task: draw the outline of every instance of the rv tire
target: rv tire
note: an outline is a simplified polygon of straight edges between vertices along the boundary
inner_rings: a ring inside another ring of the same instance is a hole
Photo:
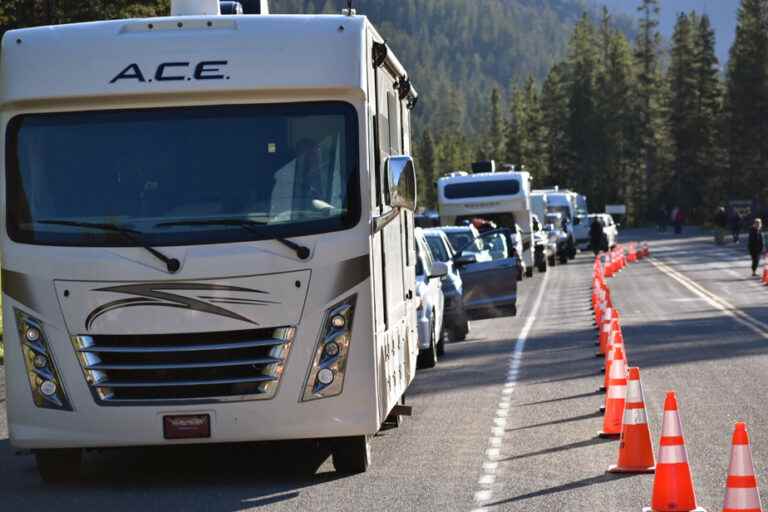
[[[82,451],[79,449],[46,449],[35,451],[36,462],[39,474],[44,482],[50,484],[64,483],[76,481],[79,478],[82,461]]]
[[[356,474],[366,472],[371,462],[371,453],[369,436],[356,436],[352,437],[340,438],[333,441],[332,452],[333,465],[338,473],[347,474]]]

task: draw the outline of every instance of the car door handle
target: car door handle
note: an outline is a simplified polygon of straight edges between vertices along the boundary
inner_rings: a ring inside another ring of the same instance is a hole
[[[413,297],[413,291],[409,289],[405,296],[406,301],[407,300],[411,300]]]

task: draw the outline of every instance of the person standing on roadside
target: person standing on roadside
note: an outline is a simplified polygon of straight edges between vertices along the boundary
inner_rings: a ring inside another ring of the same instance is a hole
[[[724,240],[725,234],[728,222],[728,217],[726,211],[724,207],[720,206],[716,211],[714,216],[715,234],[715,243],[718,245],[724,245]]]
[[[733,239],[733,243],[738,243],[740,234],[742,220],[743,220],[739,212],[734,208],[731,218],[730,222]]]
[[[762,232],[762,222],[760,218],[756,218],[749,233],[748,246],[748,250],[752,259],[752,275],[756,277],[760,259],[760,258],[764,250],[764,244]]]

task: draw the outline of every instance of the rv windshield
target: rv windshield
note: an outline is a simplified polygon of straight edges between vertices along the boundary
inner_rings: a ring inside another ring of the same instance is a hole
[[[146,243],[156,245],[219,243],[304,235],[345,229],[357,223],[360,213],[356,113],[350,104],[334,102],[257,105],[217,106],[24,115],[14,118],[9,126],[7,150],[7,219],[10,237],[17,241],[36,244],[75,245],[129,245],[133,244],[119,233],[38,222],[44,220],[116,224],[139,232]],[[205,223],[209,219],[245,220],[259,227],[247,231],[235,223]]]

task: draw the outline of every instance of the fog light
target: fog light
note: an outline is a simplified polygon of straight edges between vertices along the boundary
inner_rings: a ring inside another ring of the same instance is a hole
[[[29,326],[31,327],[26,328],[25,335],[26,339],[31,342],[36,342],[40,339],[41,335],[40,331],[38,328]]]
[[[334,342],[330,342],[325,345],[325,351],[326,355],[330,357],[334,357],[339,354],[340,349],[339,348],[338,344]]]
[[[343,316],[339,314],[340,315],[336,315],[331,318],[331,324],[334,328],[339,329],[343,329],[346,325],[346,318]]]
[[[334,374],[332,370],[325,368],[319,371],[317,375],[317,381],[324,385],[328,385],[332,383],[334,379]]]
[[[33,362],[34,366],[39,369],[45,368],[48,364],[48,361],[46,357],[41,354],[39,354],[34,357]]]
[[[47,380],[40,385],[40,390],[42,394],[49,397],[55,395],[57,391],[57,387],[55,383],[51,381]]]

